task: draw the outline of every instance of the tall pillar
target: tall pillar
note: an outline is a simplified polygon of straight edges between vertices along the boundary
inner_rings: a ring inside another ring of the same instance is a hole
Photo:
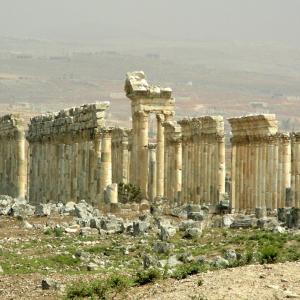
[[[156,186],[157,189],[156,196],[161,197],[165,196],[164,195],[164,151],[165,153],[164,146],[164,128],[162,124],[165,120],[165,116],[162,114],[158,114],[157,116],[156,114],[157,120],[157,143],[156,158],[157,164],[156,173],[157,171],[156,178],[157,181]]]
[[[283,196],[281,204],[282,206],[280,207],[286,207],[286,190],[291,187],[291,146],[290,139],[288,134],[283,134],[283,143],[282,148],[283,146],[282,155],[283,155],[282,162],[283,184],[282,191],[283,189]]]
[[[225,141],[224,136],[218,136],[217,139],[217,143],[218,154],[217,152],[218,157],[217,162],[218,160],[218,180],[217,184],[218,188],[218,201],[220,201],[220,200],[225,193]]]
[[[177,201],[177,204],[180,199],[180,194],[182,190],[182,146],[181,139],[180,139],[176,141],[175,142],[175,158],[174,156],[175,162],[175,190],[176,194],[175,197]]]
[[[149,198],[152,202],[155,198],[156,196],[156,174],[156,144],[149,144],[149,186]]]
[[[231,142],[232,146],[231,153],[231,198],[231,204],[230,204],[232,212],[233,214],[236,210],[236,189],[237,175],[236,177],[237,172],[236,163],[237,147],[232,137]]]
[[[17,168],[17,197],[25,198],[26,192],[26,187],[27,173],[26,166],[25,145],[25,135],[23,131],[18,131],[16,141],[17,145],[16,149],[17,153],[16,152]]]
[[[112,171],[111,150],[111,129],[103,129],[102,133],[101,154],[101,165],[100,188],[101,186],[100,195],[100,200],[104,200],[104,191],[108,185],[112,184]]]
[[[137,159],[139,171],[139,179],[138,177],[139,186],[144,197],[148,199],[148,114],[144,112],[140,112],[138,113],[139,117],[139,124],[138,145],[138,154]]]

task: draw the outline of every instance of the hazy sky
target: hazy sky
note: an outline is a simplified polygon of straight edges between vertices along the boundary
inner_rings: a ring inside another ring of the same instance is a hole
[[[5,36],[32,37],[62,40],[92,41],[105,37],[115,37],[122,36],[126,37],[143,35],[164,38],[181,39],[185,38],[199,40],[230,40],[253,41],[271,41],[283,43],[295,43],[300,44],[300,0],[138,0],[24,0],[0,0],[0,35]]]

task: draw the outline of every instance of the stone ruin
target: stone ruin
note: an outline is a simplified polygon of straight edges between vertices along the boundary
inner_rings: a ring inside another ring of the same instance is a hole
[[[9,195],[16,198],[24,198],[26,194],[27,175],[26,167],[27,167],[25,151],[26,147],[25,144],[26,142],[25,137],[24,120],[18,115],[9,114],[0,118],[0,189],[0,194]]]
[[[204,116],[176,121],[174,117],[175,103],[171,89],[149,85],[142,71],[127,73],[125,84],[125,92],[131,102],[132,116],[132,129],[105,127],[105,111],[108,107],[108,103],[95,103],[32,118],[27,132],[28,150],[28,158],[26,163],[25,131],[23,122],[16,116],[11,115],[0,118],[0,152],[2,158],[0,162],[0,193],[18,197],[27,197],[32,204],[47,202],[77,202],[84,199],[90,204],[98,206],[108,201],[117,206],[118,184],[130,184],[140,189],[143,198],[151,202],[164,198],[170,207],[187,204],[198,204],[215,208],[228,201],[228,209],[237,212],[251,213],[258,209],[268,212],[293,206],[300,213],[300,133],[280,133],[275,115],[269,114],[247,116],[229,119],[232,133],[231,144],[231,166],[225,167],[225,151],[224,120],[222,116]],[[156,143],[149,143],[149,114],[155,114],[157,124]],[[228,197],[225,193],[225,172],[230,174],[231,184]],[[25,189],[28,180],[28,191]]]
[[[52,201],[65,203],[69,201],[77,202],[82,198],[94,204],[98,203],[103,197],[103,191],[107,185],[111,184],[111,130],[105,127],[105,111],[108,107],[108,103],[97,103],[60,111],[56,113],[39,116],[32,118],[28,128],[27,139],[29,143],[29,196],[30,202],[37,204]]]

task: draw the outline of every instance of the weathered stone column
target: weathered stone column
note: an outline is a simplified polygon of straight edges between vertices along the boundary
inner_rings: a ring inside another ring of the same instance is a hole
[[[176,141],[175,142],[175,177],[175,193],[176,193],[175,197],[178,203],[180,200],[180,196],[182,189],[182,147],[181,138],[180,138]]]
[[[231,152],[231,205],[230,203],[231,208],[231,212],[234,213],[236,210],[236,191],[237,173],[236,161],[237,155],[237,146],[232,137],[231,140],[232,147]]]
[[[218,136],[217,139],[217,143],[218,154],[217,152],[218,158],[218,175],[217,180],[218,180],[217,184],[218,188],[218,200],[220,201],[225,193],[225,148],[225,140],[224,136]]]
[[[156,182],[157,184],[156,177],[157,176],[156,169],[156,144],[149,144],[148,149],[149,147],[149,198],[152,202],[155,199],[156,195]]]
[[[17,132],[16,143],[17,143],[16,148],[16,152],[17,168],[16,173],[17,171],[17,192],[16,197],[25,198],[26,194],[26,190],[27,172],[26,160],[25,151],[25,133],[22,129]]]
[[[139,125],[138,146],[138,158],[137,156],[139,167],[139,186],[144,197],[148,199],[148,114],[144,112],[139,112]]]
[[[102,132],[102,140],[101,144],[102,148],[101,149],[101,172],[100,183],[101,189],[100,200],[104,200],[104,192],[107,186],[111,184],[112,184],[112,171],[111,150],[111,129],[103,129]]]
[[[157,116],[156,114],[157,120],[157,143],[156,158],[157,164],[156,173],[157,171],[156,178],[157,181],[156,186],[157,189],[156,194],[159,198],[160,197],[164,196],[164,151],[165,153],[164,146],[164,128],[162,124],[165,120],[165,116],[162,114],[158,114]]]
[[[283,186],[282,188],[283,192],[283,196],[281,202],[282,207],[286,207],[286,193],[287,189],[291,187],[291,146],[290,139],[288,134],[282,134],[282,142],[283,140],[282,148],[283,146],[282,153],[283,157],[282,158],[282,164],[283,172],[282,170],[283,176],[283,182],[282,180]]]

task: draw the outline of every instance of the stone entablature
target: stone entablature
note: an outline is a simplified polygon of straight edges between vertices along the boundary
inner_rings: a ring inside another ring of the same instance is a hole
[[[0,194],[3,194],[18,198],[25,198],[26,193],[27,173],[27,168],[25,150],[26,150],[24,121],[18,114],[11,114],[0,117]]]
[[[252,211],[256,208],[261,208],[265,210],[271,210],[287,206],[287,195],[290,188],[291,174],[291,149],[290,138],[288,134],[278,132],[278,123],[274,114],[267,114],[265,115],[255,115],[229,119],[233,135],[231,139],[232,147],[232,166],[231,170],[232,184],[232,193],[231,197],[232,203],[232,208],[237,211]]]
[[[27,138],[29,142],[29,163],[30,167],[29,178],[29,198],[32,203],[49,202],[49,201],[60,202],[77,201],[83,199],[96,205],[102,200],[106,186],[112,183],[111,168],[111,130],[105,128],[105,111],[108,107],[108,103],[97,102],[99,103],[88,104],[78,107],[60,111],[56,113],[39,116],[32,118],[29,127]]]
[[[101,128],[105,126],[105,111],[109,106],[109,102],[98,102],[96,103],[83,105],[79,107],[72,108],[59,111],[55,113],[51,113],[31,118],[28,131],[27,138],[30,141],[37,141],[42,138],[48,138],[52,139],[63,134],[69,134],[74,136],[79,135],[84,131],[88,131],[93,133],[92,129],[97,129]]]

